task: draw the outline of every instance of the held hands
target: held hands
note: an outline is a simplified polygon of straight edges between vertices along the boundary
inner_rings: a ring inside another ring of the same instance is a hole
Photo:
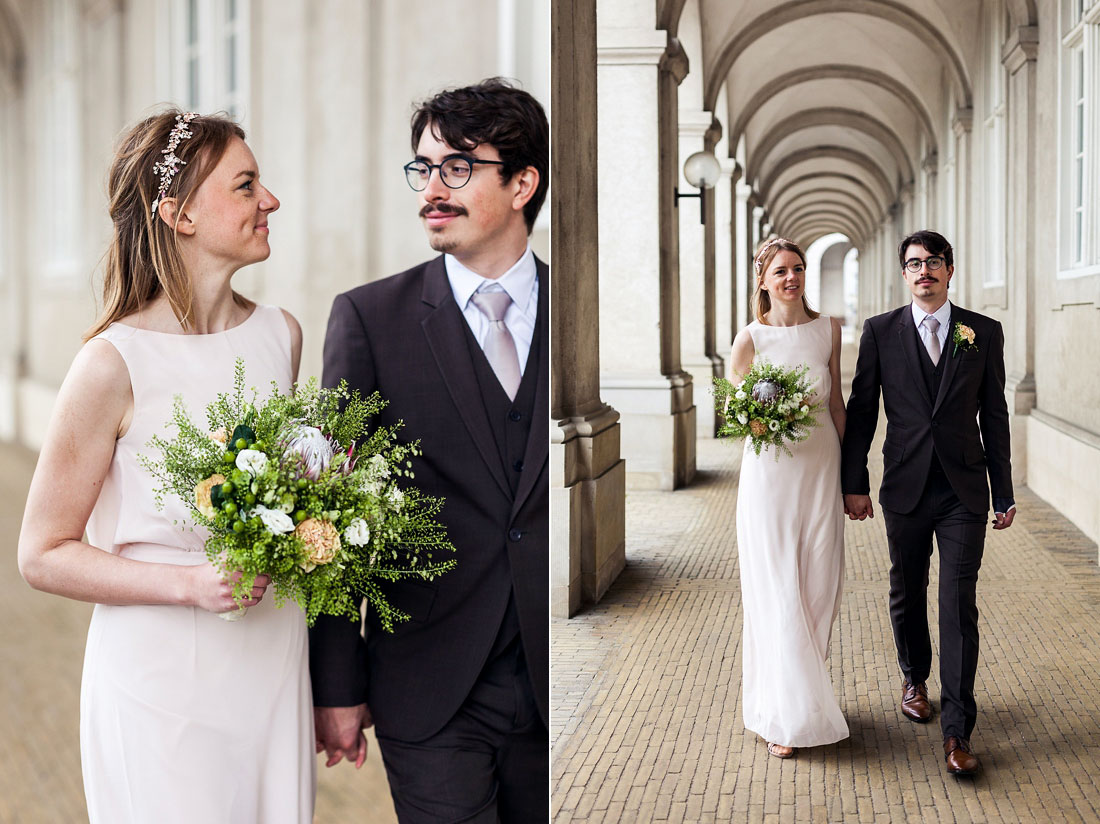
[[[239,607],[250,607],[259,603],[270,581],[270,577],[261,574],[256,578],[249,597],[238,604],[233,598],[233,584],[241,578],[241,571],[236,571],[228,578],[224,578],[221,573],[212,563],[208,562],[197,566],[185,567],[188,577],[188,592],[187,603],[214,613],[223,613],[235,610]]]
[[[1016,512],[1016,508],[1012,508],[1006,513],[994,513],[993,529],[998,530],[1005,529],[1011,526]]]
[[[314,717],[317,754],[325,750],[327,758],[326,767],[333,767],[346,757],[350,764],[353,760],[357,770],[365,763],[367,752],[367,741],[363,731],[373,725],[373,720],[366,703],[350,707],[314,707]]]
[[[844,507],[844,511],[848,516],[850,520],[864,520],[869,517],[874,518],[873,504],[869,495],[849,494],[843,494]]]

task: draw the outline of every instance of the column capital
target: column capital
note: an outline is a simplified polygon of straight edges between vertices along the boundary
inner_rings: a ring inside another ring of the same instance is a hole
[[[970,133],[973,123],[973,109],[970,107],[958,107],[952,120],[952,127],[956,137],[962,137],[964,133]]]
[[[674,78],[677,86],[683,81],[690,69],[689,59],[679,40],[673,36],[668,36],[666,49],[660,60],[658,67],[660,71],[667,72]]]
[[[939,162],[938,154],[935,150],[931,150],[924,158],[921,163],[921,169],[931,176],[937,174]]]
[[[1005,43],[1002,50],[1002,63],[1011,75],[1016,74],[1025,64],[1036,61],[1039,45],[1038,27],[1033,25],[1018,27],[1014,29]]]
[[[651,29],[610,28],[599,32],[597,47],[597,65],[644,65],[655,66],[659,65],[667,47],[667,36],[664,31]]]
[[[733,158],[726,158],[718,157],[720,163],[722,176],[729,179],[731,183],[737,184],[743,174],[743,170],[739,163]]]
[[[710,112],[687,109],[681,109],[678,113],[678,135],[682,138],[694,138],[705,139],[714,121]]]

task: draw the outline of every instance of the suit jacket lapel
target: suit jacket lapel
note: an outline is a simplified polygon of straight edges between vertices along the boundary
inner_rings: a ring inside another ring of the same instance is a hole
[[[920,341],[913,320],[911,308],[907,306],[902,309],[897,328],[900,346],[911,374],[912,382],[918,386],[921,395],[931,408],[933,401],[927,388],[922,370],[919,361],[919,357],[926,356],[920,349]]]
[[[960,312],[957,306],[952,305],[947,337],[943,355],[947,360],[944,366],[944,370],[933,409],[933,415],[938,410],[947,393],[951,382],[956,372],[957,358],[954,352],[953,332],[955,323],[961,321]]]
[[[445,385],[479,453],[498,486],[507,497],[511,497],[511,491],[504,473],[499,454],[481,398],[479,386],[464,338],[466,322],[454,300],[441,255],[431,262],[425,270],[422,298],[432,309],[421,321],[422,328]]]
[[[549,375],[548,314],[548,287],[549,271],[547,265],[536,258],[536,264],[539,280],[537,318],[535,331],[538,342],[538,354],[537,363],[528,363],[526,369],[536,368],[536,385],[532,418],[524,458],[523,470],[513,506],[513,515],[519,510],[541,476],[543,466],[548,458],[549,399],[548,394]]]

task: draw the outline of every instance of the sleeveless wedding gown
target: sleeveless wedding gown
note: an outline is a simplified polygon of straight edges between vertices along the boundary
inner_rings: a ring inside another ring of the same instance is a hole
[[[277,609],[270,588],[262,601],[233,623],[200,608],[165,605],[131,606],[96,605],[88,632],[81,691],[80,726],[82,769],[91,824],[241,824],[309,824],[313,815],[315,761],[307,635],[303,613],[292,601]],[[204,427],[206,406],[220,392],[232,392],[236,357],[245,359],[246,387],[257,386],[262,396],[274,379],[285,393],[291,382],[290,332],[280,308],[261,305],[238,327],[208,335],[174,335],[113,324],[96,338],[109,341],[122,356],[129,371],[134,400],[133,418],[127,433],[118,440],[107,477],[87,527],[89,543],[113,553],[144,562],[189,565],[204,563],[205,530],[191,530],[187,507],[180,501],[166,497],[164,510],[157,510],[152,490],[156,482],[137,462],[152,434],[167,436],[174,395],[182,395],[192,421]]]
[[[777,745],[806,748],[846,739],[850,731],[835,699],[826,663],[832,626],[839,611],[844,573],[843,507],[840,483],[840,441],[826,406],[832,386],[828,365],[832,343],[831,321],[825,316],[795,327],[773,327],[754,322],[748,325],[757,359],[788,367],[809,366],[808,378],[822,406],[808,440],[789,445],[794,457],[781,454],[777,462],[772,447],[755,456],[747,438],[740,473],[737,509],[737,535],[743,609],[743,712],[745,727]]]

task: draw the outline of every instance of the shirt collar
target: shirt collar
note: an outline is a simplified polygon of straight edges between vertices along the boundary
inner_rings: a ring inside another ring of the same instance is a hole
[[[950,321],[951,311],[951,304],[948,299],[937,311],[931,314],[940,324],[939,328],[946,330]],[[914,302],[911,302],[911,310],[915,325],[919,328],[927,314],[924,310],[920,309]]]
[[[526,311],[528,303],[531,297],[536,277],[536,266],[532,250],[529,243],[520,257],[507,272],[495,279],[486,278],[467,268],[453,256],[449,254],[444,255],[445,266],[451,288],[459,308],[464,310],[471,296],[480,288],[486,285],[496,283],[500,285],[520,311]]]

